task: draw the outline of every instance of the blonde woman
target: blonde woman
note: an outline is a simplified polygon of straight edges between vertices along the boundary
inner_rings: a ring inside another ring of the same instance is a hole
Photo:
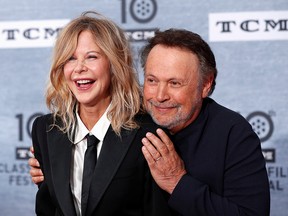
[[[156,126],[148,115],[140,114],[140,91],[136,75],[132,66],[132,58],[127,40],[122,30],[110,20],[95,12],[87,12],[71,21],[61,32],[55,44],[49,82],[46,93],[46,103],[52,113],[38,118],[33,123],[32,138],[35,156],[39,163],[45,177],[43,182],[39,183],[39,189],[36,196],[36,215],[93,215],[108,216],[112,215],[151,216],[170,215],[164,192],[159,189],[152,178],[146,161],[141,151],[142,144],[141,140],[149,130],[155,134]],[[89,136],[95,136],[98,143],[94,145],[93,153],[96,158],[89,175],[83,173],[87,163],[85,157]]]

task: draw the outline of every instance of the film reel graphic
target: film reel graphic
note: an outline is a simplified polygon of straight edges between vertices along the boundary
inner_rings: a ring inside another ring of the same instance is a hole
[[[133,19],[138,22],[140,23],[144,23],[148,22],[153,19],[156,14],[157,10],[157,5],[156,0],[132,0],[131,4],[130,5],[130,13]]]
[[[267,114],[263,112],[259,111],[257,111],[248,115],[246,119],[251,125],[253,129],[260,139],[261,142],[263,142],[269,139],[273,133],[274,127],[271,117]]]

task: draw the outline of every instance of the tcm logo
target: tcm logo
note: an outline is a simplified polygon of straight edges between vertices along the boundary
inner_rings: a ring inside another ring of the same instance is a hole
[[[266,141],[271,137],[274,130],[274,125],[270,115],[269,115],[264,112],[260,111],[255,111],[247,116],[246,119],[251,125],[253,129],[258,136],[261,142],[265,142]]]
[[[274,163],[275,161],[276,156],[275,149],[271,149],[273,148],[269,149],[262,149],[262,153],[267,163],[268,162]]]
[[[253,12],[231,13],[213,13],[209,14],[209,40],[213,42],[214,41],[244,41],[267,40],[288,40],[288,11],[272,11],[268,12]]]
[[[120,0],[121,2],[121,22],[123,23],[127,23],[127,18],[130,18],[130,20],[133,20],[139,23],[143,23],[144,24],[150,22],[156,16],[157,12],[157,4],[156,0]],[[127,37],[130,42],[141,42],[146,41],[155,35],[156,28],[151,28],[149,29],[129,29],[125,30]]]
[[[134,29],[132,30],[125,30],[126,35],[129,41],[132,42],[139,42],[146,41],[154,36],[157,29]]]
[[[128,10],[131,17],[134,21],[135,21],[139,23],[146,23],[151,21],[155,16],[157,12],[157,4],[156,0],[133,0],[129,1],[125,0],[120,0],[121,2],[121,22],[123,23],[127,23],[127,12]]]
[[[260,111],[256,111],[249,114],[246,118],[246,119],[251,125],[254,131],[258,136],[261,142],[262,143],[266,141],[272,136],[274,129],[274,125],[271,116],[276,114],[273,111],[268,114],[264,112]],[[267,149],[262,149],[262,152],[266,162],[275,162],[276,154],[275,149],[271,148],[265,148]]]
[[[65,25],[70,21],[68,20],[39,20],[37,21],[25,21],[3,22],[0,23],[0,48],[32,48],[45,47],[49,47],[53,46],[55,39],[60,31],[63,27]]]
[[[19,160],[27,160],[33,156],[31,152],[30,151],[29,147],[16,147],[15,151],[16,155],[16,159]]]

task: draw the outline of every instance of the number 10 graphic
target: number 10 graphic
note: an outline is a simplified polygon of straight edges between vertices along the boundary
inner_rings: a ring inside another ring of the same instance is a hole
[[[129,11],[132,18],[136,21],[140,23],[145,23],[150,21],[155,17],[157,10],[157,5],[156,0],[132,0],[130,3],[129,7]],[[126,23],[126,0],[121,0],[122,4],[121,5],[122,16],[121,18],[122,23]]]

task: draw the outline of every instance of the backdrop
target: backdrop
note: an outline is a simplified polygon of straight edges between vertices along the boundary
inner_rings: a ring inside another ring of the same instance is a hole
[[[215,91],[212,97],[222,104],[242,114],[251,124],[261,139],[263,152],[267,162],[267,171],[270,179],[271,199],[271,216],[282,216],[287,215],[288,207],[288,163],[287,157],[288,133],[287,127],[288,119],[287,111],[288,103],[287,95],[288,71],[288,0],[243,0],[239,1],[221,0],[216,1],[176,0],[62,0],[1,0],[0,5],[0,99],[1,103],[0,116],[0,209],[1,215],[22,216],[34,215],[35,195],[37,188],[30,180],[27,161],[31,144],[31,125],[35,117],[47,112],[44,102],[44,89],[49,69],[51,53],[51,48],[58,32],[69,20],[78,16],[85,10],[95,10],[102,13],[116,22],[126,31],[135,55],[135,65],[139,72],[141,83],[143,79],[138,59],[138,53],[145,41],[153,35],[156,28],[165,29],[173,27],[178,28],[184,28],[199,33],[211,46],[215,54],[218,65],[219,74]]]

